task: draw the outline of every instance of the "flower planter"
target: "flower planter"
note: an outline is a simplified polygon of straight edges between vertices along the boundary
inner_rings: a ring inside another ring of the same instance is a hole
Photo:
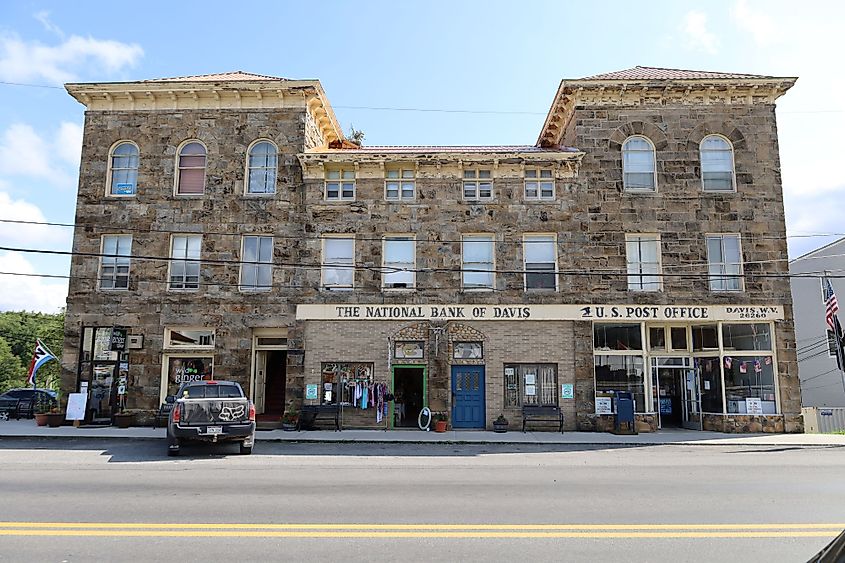
[[[296,429],[297,424],[294,422],[283,422],[281,425],[282,430],[285,431],[295,431]]]
[[[440,433],[446,432],[447,428],[447,421],[440,420],[434,422],[434,431]]]
[[[114,424],[119,428],[125,429],[130,427],[134,421],[134,414],[130,413],[123,413],[114,415]]]
[[[59,427],[63,424],[65,417],[64,413],[49,413],[44,416],[46,416],[46,420],[48,427],[53,428]]]
[[[506,433],[508,429],[508,425],[507,423],[503,424],[498,424],[494,422],[493,427],[493,431],[496,433]]]
[[[47,415],[47,413],[38,413],[34,415],[34,416],[37,426],[46,426],[48,422]]]

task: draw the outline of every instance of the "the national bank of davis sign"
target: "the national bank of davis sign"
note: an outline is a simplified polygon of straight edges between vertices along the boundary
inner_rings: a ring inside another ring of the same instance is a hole
[[[770,321],[783,319],[783,307],[779,305],[638,305],[612,304],[547,304],[541,305],[519,304],[500,305],[480,304],[455,304],[449,305],[431,304],[398,305],[378,304],[299,304],[296,311],[296,320],[338,320],[359,321],[382,320],[441,320],[506,321],[521,320],[544,321],[664,321],[685,322],[732,321]]]

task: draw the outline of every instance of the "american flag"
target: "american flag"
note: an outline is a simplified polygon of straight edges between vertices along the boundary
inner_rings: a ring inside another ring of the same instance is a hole
[[[831,284],[829,280],[825,277],[824,282],[824,297],[826,310],[825,317],[826,322],[832,332],[836,333],[835,321],[834,320],[839,309],[838,302]]]

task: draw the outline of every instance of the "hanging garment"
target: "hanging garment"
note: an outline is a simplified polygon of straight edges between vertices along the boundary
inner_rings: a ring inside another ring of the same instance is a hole
[[[362,410],[367,408],[368,398],[368,389],[367,387],[363,387],[362,394],[361,406]]]

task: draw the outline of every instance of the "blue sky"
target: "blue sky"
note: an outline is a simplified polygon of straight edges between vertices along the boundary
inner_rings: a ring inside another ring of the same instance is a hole
[[[560,79],[584,76],[639,65],[799,76],[799,83],[778,102],[778,115],[789,234],[843,232],[845,176],[835,164],[842,158],[845,111],[840,35],[845,25],[845,2],[810,2],[813,9],[797,10],[794,2],[741,0],[698,2],[660,1],[643,3],[633,10],[629,2],[451,2],[268,2],[235,10],[232,3],[203,1],[151,2],[142,10],[132,3],[8,1],[0,3],[0,81],[57,86],[68,81],[117,81],[238,70],[294,78],[320,78],[345,130],[352,124],[366,133],[366,144],[533,144]],[[60,89],[0,85],[0,217],[73,222],[83,107]],[[0,310],[21,308],[51,310],[63,303],[66,282],[0,276]],[[70,249],[70,229],[24,228],[0,224],[0,245]],[[0,271],[67,274],[68,259],[0,252]],[[790,253],[793,257],[830,241],[830,237],[791,237]],[[353,109],[349,106],[466,110],[521,113],[460,113]]]

